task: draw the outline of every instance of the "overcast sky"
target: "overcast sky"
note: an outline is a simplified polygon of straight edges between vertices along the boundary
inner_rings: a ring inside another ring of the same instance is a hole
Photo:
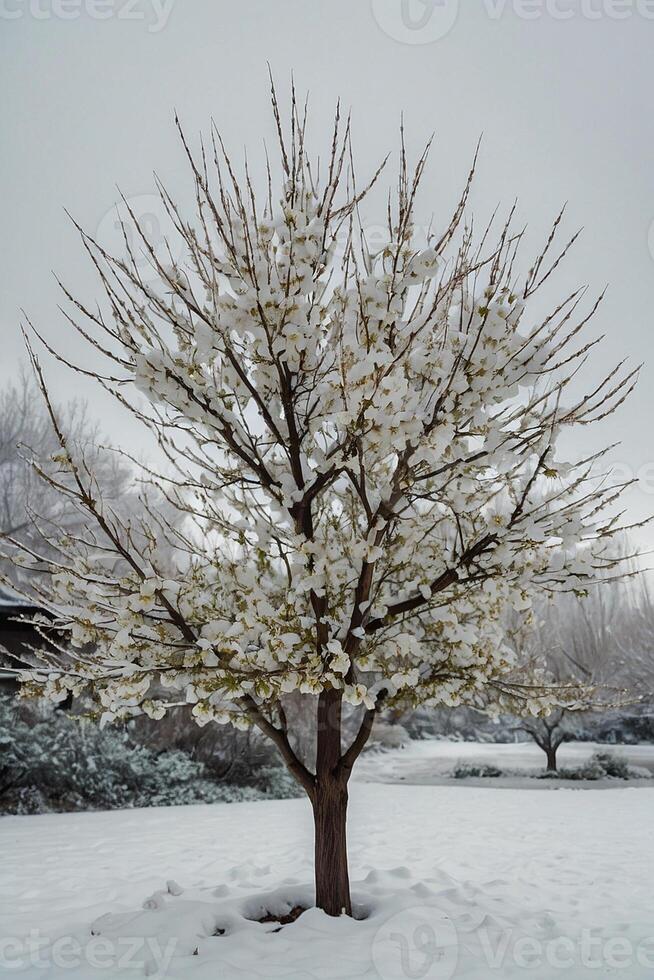
[[[246,144],[254,158],[270,128],[266,61],[270,61],[283,93],[292,69],[299,91],[310,90],[316,151],[338,95],[353,112],[357,169],[361,177],[397,144],[397,126],[402,110],[413,151],[434,130],[436,142],[421,204],[425,219],[444,220],[461,186],[479,133],[485,133],[474,203],[481,214],[518,197],[520,218],[537,241],[562,202],[569,201],[568,230],[586,229],[557,285],[560,291],[580,283],[611,287],[595,328],[607,335],[596,371],[624,356],[644,364],[639,390],[618,414],[589,439],[593,443],[623,441],[613,460],[644,478],[643,489],[629,495],[630,516],[640,519],[654,510],[654,343],[652,337],[654,178],[654,3],[649,0],[461,0],[321,0],[0,0],[0,61],[3,127],[0,321],[2,332],[0,383],[9,379],[21,361],[20,307],[66,352],[74,352],[75,342],[56,308],[59,300],[51,269],[89,298],[94,282],[63,209],[68,207],[86,228],[111,240],[117,184],[146,214],[152,210],[153,169],[182,197],[189,182],[171,120],[176,107],[190,135],[206,129],[212,116],[238,153]],[[47,367],[58,397],[89,392],[56,364]],[[92,402],[115,441],[130,441],[110,403]]]

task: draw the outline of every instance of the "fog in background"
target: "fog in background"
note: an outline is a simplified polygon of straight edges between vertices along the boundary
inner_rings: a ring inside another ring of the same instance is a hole
[[[277,0],[172,0],[0,0],[0,59],[3,143],[0,167],[2,193],[0,323],[2,331],[0,383],[12,378],[23,359],[20,307],[69,358],[80,356],[78,340],[56,308],[61,299],[52,270],[87,301],[100,294],[79,241],[63,210],[67,207],[87,230],[109,244],[117,241],[114,206],[118,187],[146,216],[154,207],[154,169],[177,198],[190,203],[190,181],[172,119],[175,108],[193,142],[213,118],[237,157],[247,145],[255,180],[262,175],[262,140],[273,143],[266,62],[270,62],[284,101],[293,70],[299,94],[310,91],[312,149],[325,155],[336,97],[352,110],[357,173],[362,183],[389,150],[397,151],[399,118],[403,111],[409,151],[415,155],[432,131],[436,137],[418,211],[437,228],[446,220],[462,187],[480,133],[483,142],[473,203],[481,224],[499,202],[506,210],[517,197],[519,224],[528,223],[528,243],[540,244],[562,202],[569,201],[566,231],[585,230],[557,281],[555,297],[584,282],[595,292],[611,286],[590,334],[607,334],[594,362],[593,379],[626,355],[634,365],[644,360],[639,389],[617,415],[583,436],[585,448],[621,441],[612,457],[624,474],[640,475],[644,486],[627,494],[630,519],[639,520],[654,512],[654,353],[652,335],[654,181],[652,93],[654,89],[654,4],[604,0],[561,3],[423,0]],[[93,390],[92,409],[114,441],[140,452],[146,445],[110,399]],[[83,381],[46,357],[47,373],[58,398],[91,393]],[[654,547],[654,530],[641,534],[641,543]],[[363,219],[378,224],[381,213],[365,214]],[[393,160],[385,181],[394,179]]]

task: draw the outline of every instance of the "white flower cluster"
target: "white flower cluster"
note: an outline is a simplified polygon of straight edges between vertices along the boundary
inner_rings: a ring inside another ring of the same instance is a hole
[[[454,705],[470,699],[514,666],[500,628],[508,608],[528,614],[533,596],[543,589],[582,587],[602,557],[603,503],[588,492],[589,465],[557,462],[556,444],[561,428],[581,420],[593,405],[563,407],[552,373],[562,345],[556,318],[528,326],[525,297],[510,280],[511,263],[491,262],[483,276],[464,245],[449,263],[442,249],[413,247],[407,215],[374,257],[359,243],[338,260],[334,248],[344,216],[328,189],[316,190],[305,162],[298,160],[276,206],[262,214],[244,202],[216,204],[203,184],[202,225],[213,222],[214,235],[185,232],[188,256],[182,266],[160,266],[160,283],[148,286],[113,268],[126,290],[112,305],[121,367],[153,406],[152,425],[179,475],[167,493],[178,510],[186,548],[173,570],[159,567],[148,544],[113,577],[104,549],[76,541],[55,577],[60,627],[69,629],[74,652],[69,668],[39,676],[46,694],[59,698],[70,690],[95,693],[107,718],[143,712],[161,718],[167,703],[190,703],[197,721],[242,722],[244,702],[276,702],[285,693],[339,688],[348,702],[373,707],[378,695],[421,703]],[[123,557],[134,541],[118,532]]]

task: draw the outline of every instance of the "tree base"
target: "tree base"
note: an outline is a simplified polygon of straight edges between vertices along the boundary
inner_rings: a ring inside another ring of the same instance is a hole
[[[346,828],[348,793],[346,781],[330,776],[317,780],[313,801],[315,836],[315,872],[316,906],[331,916],[352,915],[346,840]]]

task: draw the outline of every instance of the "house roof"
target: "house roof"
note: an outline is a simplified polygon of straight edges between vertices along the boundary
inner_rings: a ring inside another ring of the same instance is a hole
[[[37,636],[32,620],[35,615],[44,612],[37,604],[31,602],[4,585],[0,587],[0,682],[13,679],[15,675],[10,668],[15,668],[17,662],[13,656],[17,651],[16,643],[28,647]]]
[[[21,596],[4,586],[0,585],[0,618],[6,618],[24,615],[30,615],[40,611],[40,607],[36,603],[31,603]]]

